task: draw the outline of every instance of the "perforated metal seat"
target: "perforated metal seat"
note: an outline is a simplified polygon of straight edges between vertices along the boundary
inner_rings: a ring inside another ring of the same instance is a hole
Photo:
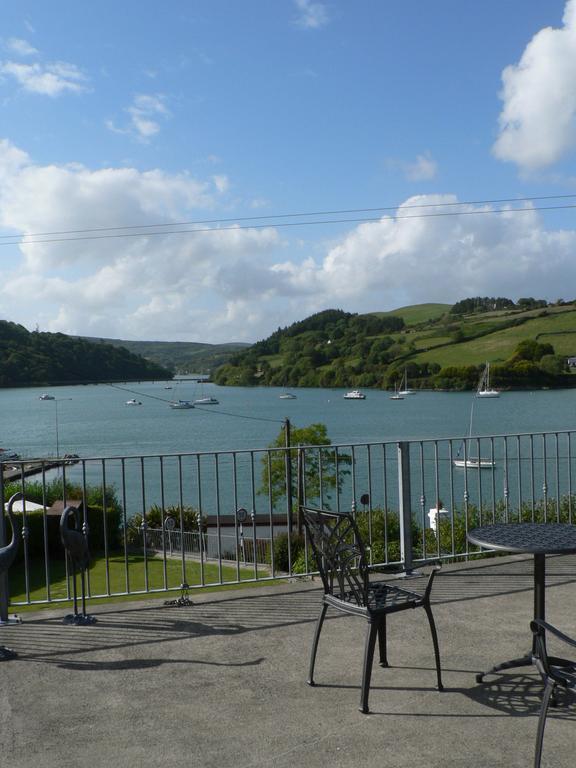
[[[372,580],[365,549],[355,520],[351,515],[303,506],[301,511],[308,537],[316,559],[324,590],[322,606],[313,641],[309,668],[308,683],[314,685],[314,669],[320,635],[328,606],[342,612],[364,617],[368,622],[368,626],[365,644],[361,690],[360,711],[369,713],[368,703],[376,637],[379,641],[380,666],[388,667],[387,652],[386,619],[388,614],[419,607],[424,608],[428,618],[434,649],[438,690],[443,690],[437,633],[430,603],[430,594],[437,567],[432,569],[423,595],[388,582]]]

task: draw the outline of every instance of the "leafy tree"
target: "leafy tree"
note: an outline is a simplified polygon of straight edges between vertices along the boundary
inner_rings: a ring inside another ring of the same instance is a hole
[[[306,427],[290,429],[290,451],[286,447],[286,426],[281,429],[277,437],[269,446],[271,450],[269,463],[266,455],[262,460],[262,479],[259,493],[266,495],[270,491],[273,504],[277,504],[281,499],[286,498],[289,472],[291,483],[291,502],[297,503],[298,481],[298,451],[296,446],[315,446],[305,452],[305,464],[303,476],[306,498],[309,502],[321,497],[329,498],[332,491],[341,487],[348,470],[342,468],[351,463],[349,456],[338,455],[338,474],[336,470],[336,452],[329,447],[331,443],[325,424],[315,423]]]

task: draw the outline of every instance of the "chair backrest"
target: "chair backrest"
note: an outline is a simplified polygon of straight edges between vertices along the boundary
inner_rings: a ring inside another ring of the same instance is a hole
[[[325,592],[363,606],[367,604],[368,572],[366,553],[356,522],[350,514],[335,512],[303,506],[301,511],[308,537],[315,556]]]

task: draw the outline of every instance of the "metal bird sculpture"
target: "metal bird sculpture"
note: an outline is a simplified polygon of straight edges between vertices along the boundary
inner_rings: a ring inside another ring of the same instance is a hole
[[[12,509],[15,502],[24,498],[23,493],[19,492],[11,497],[6,507],[6,512],[12,528],[12,537],[10,543],[0,549],[0,577],[7,573],[15,558],[17,553],[21,537],[21,531],[16,522]],[[0,661],[17,657],[16,652],[4,646],[0,646]],[[20,619],[16,618],[16,622],[19,623]],[[6,623],[12,623],[9,619]]]
[[[63,620],[65,624],[88,625],[96,622],[96,618],[86,613],[85,598],[85,571],[89,568],[90,560],[87,539],[81,529],[78,509],[71,506],[66,506],[62,513],[60,521],[60,535],[63,546],[66,552],[66,556],[71,567],[73,583],[73,613],[66,616]],[[81,589],[82,613],[78,614],[76,579],[77,570],[81,575]],[[73,514],[76,527],[70,528],[70,518]]]

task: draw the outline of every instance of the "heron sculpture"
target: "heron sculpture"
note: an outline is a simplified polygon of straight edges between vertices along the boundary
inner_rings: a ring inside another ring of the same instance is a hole
[[[10,543],[0,549],[0,578],[6,574],[15,559],[18,549],[21,537],[21,531],[16,522],[12,509],[15,502],[24,498],[23,493],[18,492],[10,498],[6,507],[6,512],[12,528],[12,537]],[[9,648],[0,645],[0,661],[11,659],[17,656],[16,652]],[[17,618],[1,623],[19,623],[21,619]]]
[[[62,513],[60,521],[60,535],[67,559],[72,571],[73,587],[73,613],[66,616],[63,621],[65,624],[86,625],[95,624],[96,618],[86,613],[85,596],[85,571],[89,568],[90,560],[87,539],[81,528],[78,508],[71,506],[66,506]],[[78,570],[81,575],[81,589],[82,613],[78,614],[76,575]],[[70,527],[70,519],[74,515],[74,528]]]

